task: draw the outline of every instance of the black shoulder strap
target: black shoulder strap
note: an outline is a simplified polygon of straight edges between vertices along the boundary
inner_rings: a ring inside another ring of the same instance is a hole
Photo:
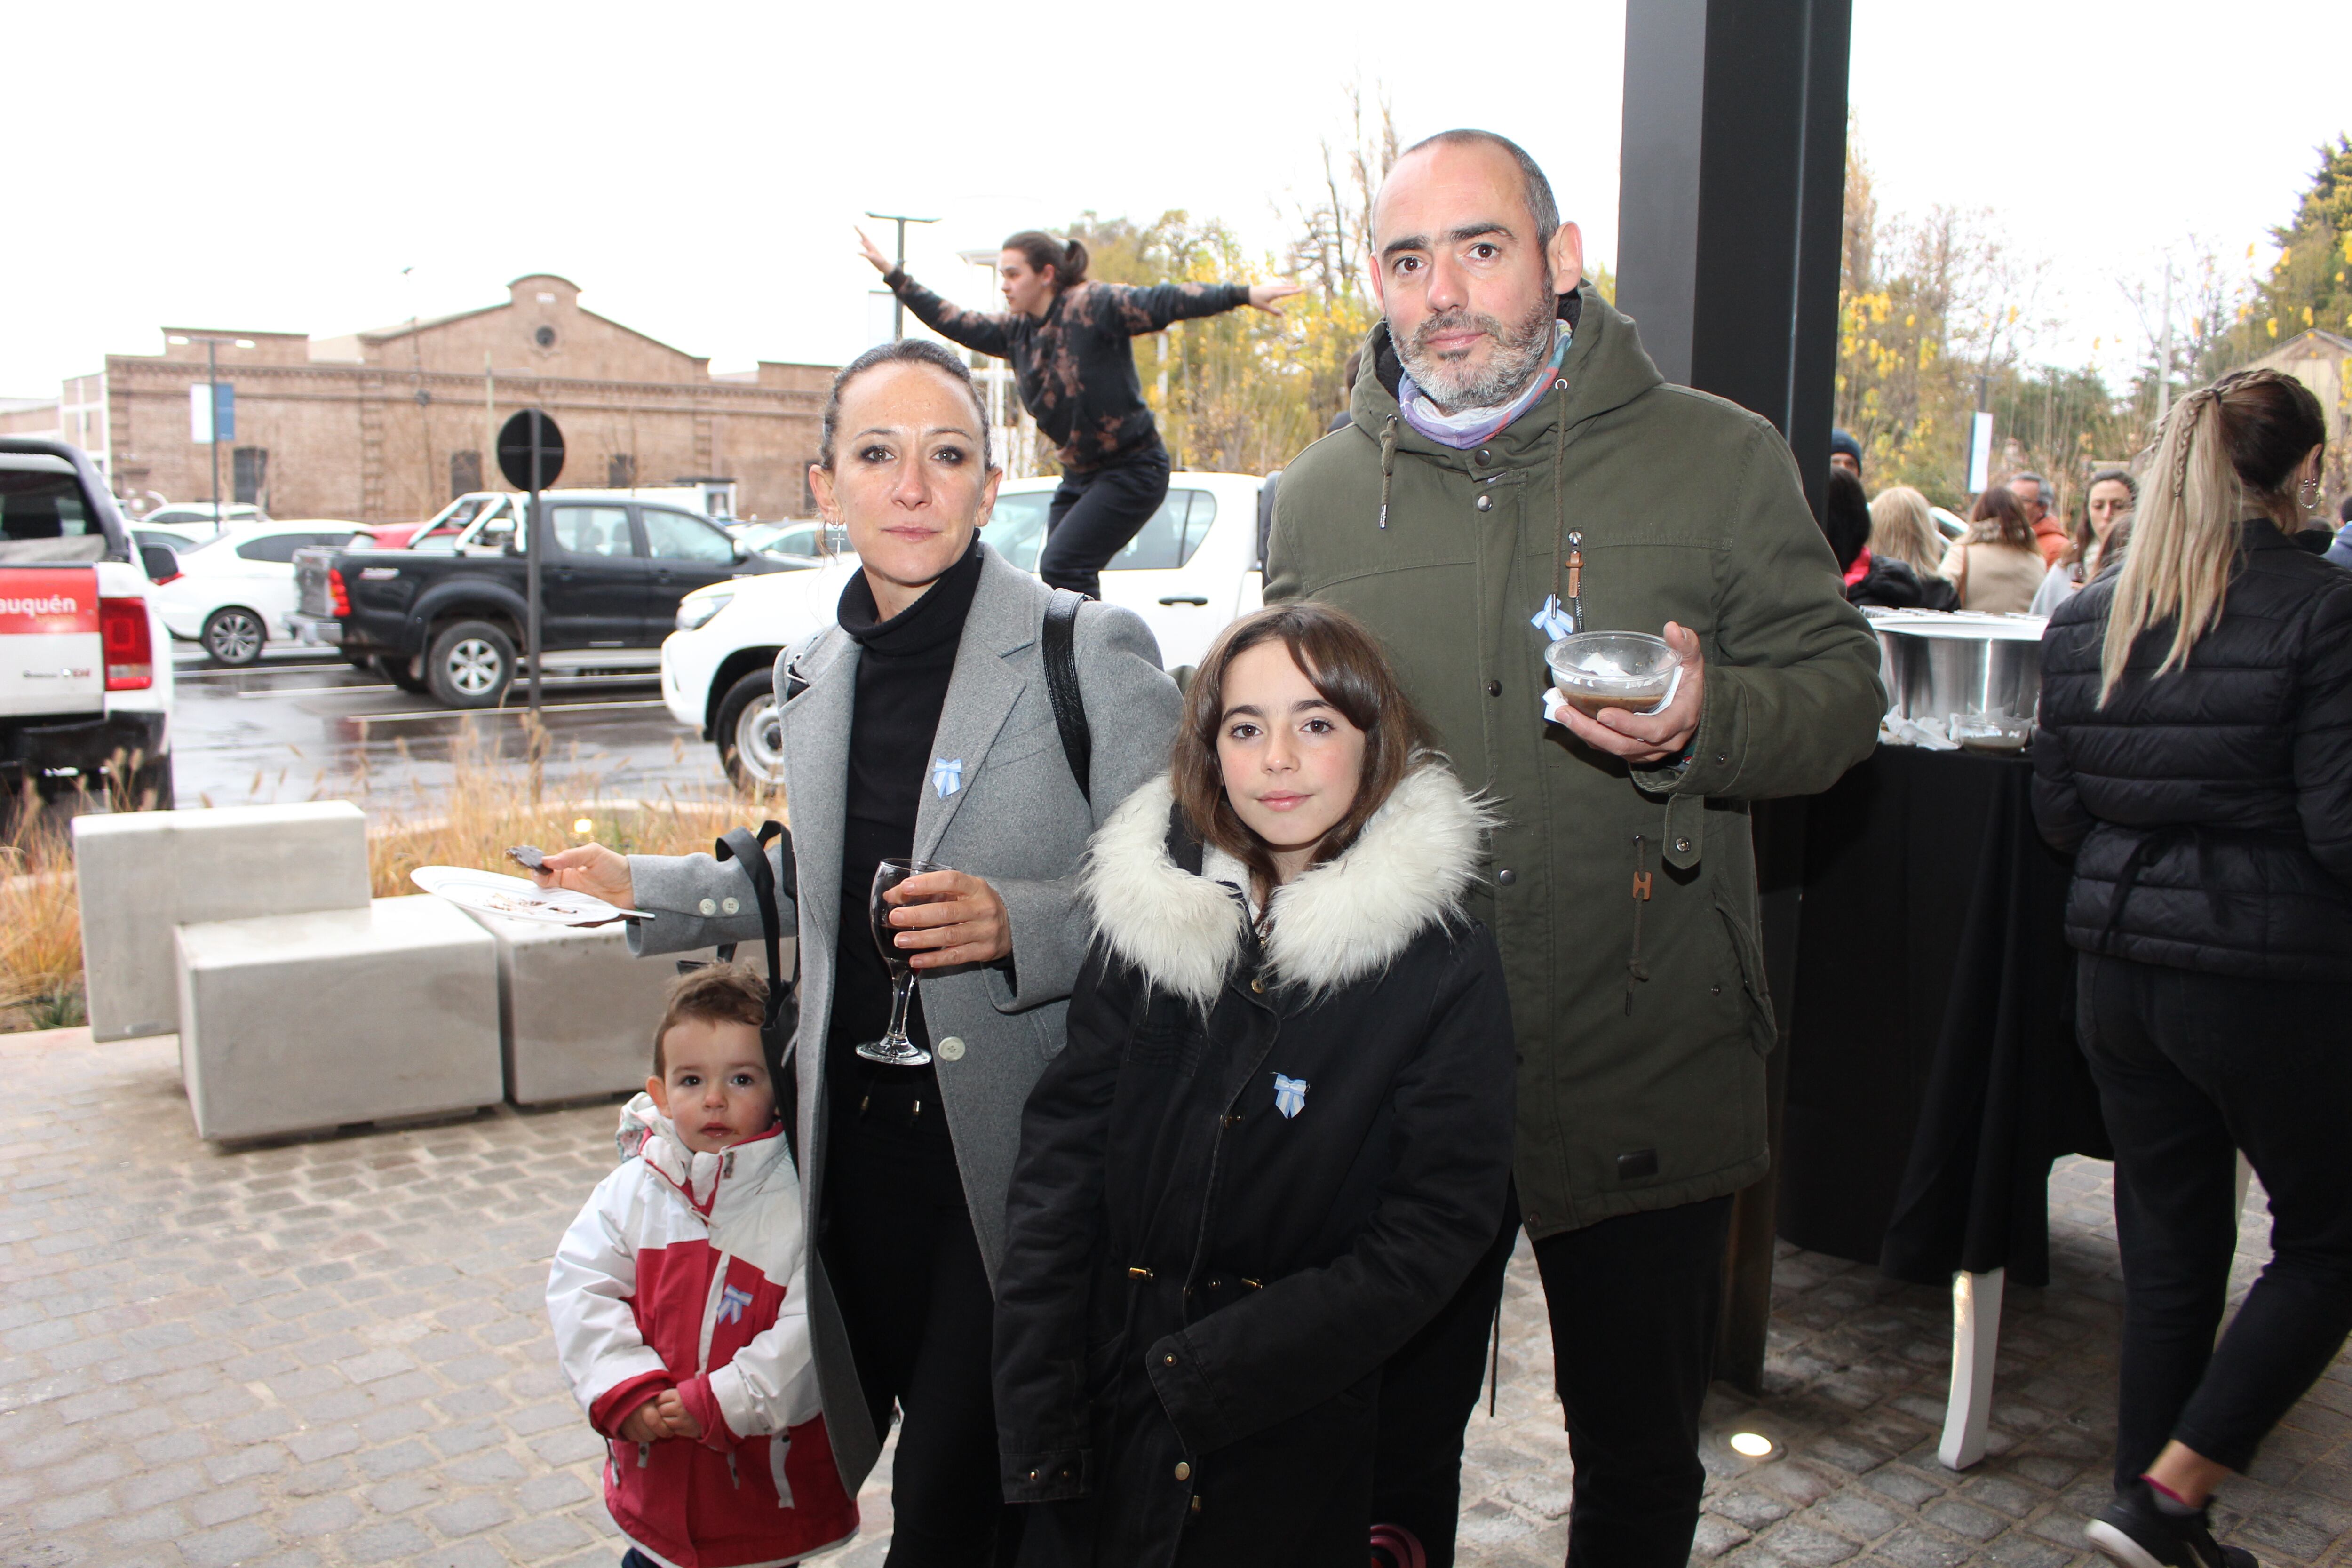
[[[797,1078],[793,1059],[793,1038],[797,1031],[796,983],[785,980],[781,964],[782,929],[777,881],[765,849],[771,840],[782,838],[781,858],[784,891],[797,900],[795,862],[789,829],[773,820],[764,822],[756,835],[742,826],[731,830],[715,843],[714,858],[721,862],[735,860],[751,883],[761,915],[768,979],[761,1038],[788,1142],[796,1156]],[[731,952],[721,950],[721,959],[731,959]]]
[[[1084,595],[1057,588],[1052,592],[1044,623],[1043,649],[1048,692],[1066,760],[1082,796],[1091,805],[1091,732],[1077,674],[1075,649],[1075,625]]]

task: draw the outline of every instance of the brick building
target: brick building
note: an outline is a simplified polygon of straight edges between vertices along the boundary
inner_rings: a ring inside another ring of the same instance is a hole
[[[804,472],[814,457],[831,367],[761,362],[755,371],[712,376],[709,363],[580,307],[575,284],[544,273],[515,279],[506,302],[451,316],[326,339],[296,333],[167,327],[161,356],[107,354],[100,373],[67,379],[50,414],[22,406],[9,423],[41,424],[89,450],[121,496],[203,500],[212,494],[212,451],[192,438],[188,388],[205,380],[208,340],[235,400],[235,437],[219,455],[223,499],[256,502],[276,517],[329,517],[372,522],[421,520],[466,489],[505,489],[492,456],[496,426],[520,408],[537,405],[555,416],[566,438],[565,486],[652,485],[694,476],[736,479],[738,514],[770,519],[812,513]]]

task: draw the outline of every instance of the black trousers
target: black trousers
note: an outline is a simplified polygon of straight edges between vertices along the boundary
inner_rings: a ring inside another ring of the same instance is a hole
[[[1571,1568],[1685,1568],[1692,1544],[1706,1476],[1697,1454],[1698,1422],[1711,1372],[1719,1307],[1720,1275],[1733,1200],[1727,1196],[1670,1208],[1620,1216],[1534,1242],[1552,1331],[1558,1391],[1563,1405],[1575,1469],[1568,1563]]]
[[[1010,1562],[1017,1524],[1002,1500],[991,1375],[992,1300],[949,1141],[856,1114],[856,1102],[835,1100],[830,1124],[822,1250],[877,1434],[887,1434],[894,1403],[901,1415],[892,1482],[893,1526],[886,1568],[942,1568]]]
[[[1156,445],[1118,464],[1083,472],[1066,472],[1047,510],[1047,536],[1039,559],[1039,573],[1045,584],[1100,598],[1099,571],[1132,540],[1165,500],[1170,487],[1170,459],[1165,448]]]
[[[2078,1028],[2116,1152],[2114,1191],[2126,1287],[2116,1486],[2128,1486],[2174,1437],[2206,1458],[2242,1472],[2265,1436],[2326,1370],[2352,1330],[2352,1164],[2343,1144],[2352,1120],[2352,984],[2284,982],[2218,975],[2083,954],[2078,975]],[[2217,1347],[2236,1238],[2235,1152],[2243,1150],[2270,1199],[2273,1255]]]
[[[1452,1301],[1384,1365],[1381,1376],[1370,1522],[1402,1526],[1423,1545],[1429,1568],[1450,1568],[1454,1559],[1465,1429],[1485,1383],[1493,1325],[1507,1268],[1520,1232],[1516,1194],[1507,1200],[1495,1241],[1467,1276]]]

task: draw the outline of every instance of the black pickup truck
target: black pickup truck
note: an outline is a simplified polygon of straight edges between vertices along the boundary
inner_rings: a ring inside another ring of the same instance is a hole
[[[376,668],[395,684],[461,710],[497,706],[516,675],[526,637],[526,562],[517,528],[529,501],[520,496],[482,510],[459,534],[432,536],[407,549],[310,549],[296,552],[299,607],[289,619],[299,641],[337,646],[354,665]],[[625,499],[551,492],[541,500],[542,651],[567,663],[652,667],[686,592],[730,577],[802,565],[743,547],[709,519],[680,509]]]

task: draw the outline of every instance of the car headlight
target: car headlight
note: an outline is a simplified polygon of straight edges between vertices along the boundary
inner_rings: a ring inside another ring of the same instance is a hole
[[[706,596],[695,595],[681,600],[676,619],[676,628],[680,631],[692,631],[707,624],[732,601],[733,594],[716,594]]]

